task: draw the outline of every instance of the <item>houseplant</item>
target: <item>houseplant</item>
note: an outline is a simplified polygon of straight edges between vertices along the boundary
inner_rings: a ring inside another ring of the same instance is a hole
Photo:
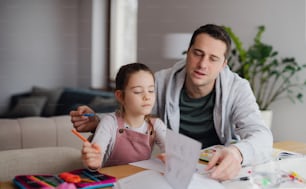
[[[248,49],[244,48],[242,43],[238,37],[233,32],[230,27],[224,27],[229,34],[235,46],[232,50],[229,60],[229,65],[231,69],[242,77],[248,80],[253,91],[260,109],[263,110],[268,110],[274,101],[284,98],[289,98],[292,102],[301,101],[303,97],[302,90],[306,85],[306,81],[301,82],[297,74],[306,68],[306,64],[301,65],[296,62],[294,58],[290,57],[282,58],[277,58],[278,52],[274,50],[272,46],[267,44],[263,43],[261,39],[262,35],[265,30],[265,26],[259,26],[256,36],[254,38],[254,42]]]

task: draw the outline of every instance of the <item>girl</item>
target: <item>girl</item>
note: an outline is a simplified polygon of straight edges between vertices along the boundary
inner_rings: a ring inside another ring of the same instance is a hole
[[[154,118],[149,115],[155,103],[155,79],[153,73],[146,65],[139,63],[133,63],[122,66],[116,76],[116,81],[115,96],[120,105],[120,109],[115,112],[103,115],[94,137],[92,143],[85,142],[82,149],[82,159],[85,166],[94,170],[106,166],[111,166],[125,164],[132,162],[149,159],[151,155],[153,144],[157,144],[162,152],[164,152],[165,144],[166,127],[160,119]]]

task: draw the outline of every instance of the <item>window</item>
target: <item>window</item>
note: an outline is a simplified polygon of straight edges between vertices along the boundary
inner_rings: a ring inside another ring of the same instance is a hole
[[[122,65],[136,61],[137,57],[137,22],[138,0],[107,0],[109,1],[94,0],[92,6],[93,13],[92,17],[92,79],[91,84],[93,88],[113,88],[116,74],[118,70]]]
[[[110,33],[110,77],[109,75],[111,81],[114,81],[117,72],[122,65],[133,62],[137,61],[137,20],[138,4],[138,0],[110,0],[111,4]]]

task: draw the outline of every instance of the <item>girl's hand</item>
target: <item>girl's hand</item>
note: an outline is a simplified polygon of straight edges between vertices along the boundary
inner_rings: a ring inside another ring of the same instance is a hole
[[[164,153],[160,153],[162,154],[158,154],[156,157],[162,161],[164,164],[166,160],[166,154]]]
[[[82,156],[83,164],[90,169],[94,170],[98,169],[102,167],[102,157],[103,159],[101,152],[100,146],[97,144],[96,143],[92,144],[88,142],[84,142],[83,144],[82,151]]]

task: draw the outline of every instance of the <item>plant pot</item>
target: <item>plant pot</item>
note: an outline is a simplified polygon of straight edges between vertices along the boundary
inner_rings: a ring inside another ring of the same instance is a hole
[[[271,128],[272,124],[272,120],[273,114],[272,110],[261,110],[261,113],[265,123],[267,124],[265,125],[269,128]]]

